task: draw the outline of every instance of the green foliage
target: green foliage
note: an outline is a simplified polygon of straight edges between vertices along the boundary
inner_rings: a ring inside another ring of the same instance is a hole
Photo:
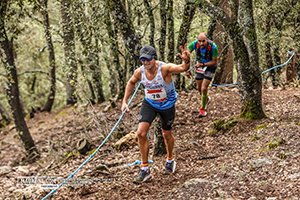
[[[219,119],[221,120],[216,120],[214,121],[212,126],[214,127],[208,131],[208,134],[213,136],[217,134],[218,133],[224,133],[234,127],[238,122],[238,120],[234,118],[230,118],[229,120]]]
[[[279,138],[275,139],[271,141],[270,140],[267,144],[268,149],[270,150],[274,149],[278,147],[284,143],[284,140],[282,138]]]
[[[250,139],[252,142],[259,140],[260,138],[257,134],[253,134]]]
[[[289,156],[284,152],[279,152],[281,153],[277,154],[277,157],[283,160],[287,158]]]
[[[259,130],[261,130],[267,128],[267,124],[259,124],[261,125],[257,125],[255,129],[258,131]]]
[[[245,119],[251,120],[260,119],[264,118],[265,116],[263,112],[260,112],[260,108],[255,102],[251,101],[248,102],[243,104],[243,106],[240,116]]]
[[[81,154],[77,151],[71,151],[69,152],[65,152],[64,155],[66,160],[71,159],[69,158],[79,157],[80,155]]]

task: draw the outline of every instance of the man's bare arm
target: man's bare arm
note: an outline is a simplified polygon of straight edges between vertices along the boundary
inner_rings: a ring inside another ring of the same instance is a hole
[[[129,111],[127,103],[129,98],[133,92],[136,83],[141,80],[141,72],[139,67],[138,69],[136,69],[134,73],[131,77],[127,83],[125,90],[125,92],[122,103],[121,109],[123,112],[126,108],[127,111]]]

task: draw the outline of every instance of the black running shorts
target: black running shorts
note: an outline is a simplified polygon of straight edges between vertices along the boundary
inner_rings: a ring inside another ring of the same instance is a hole
[[[197,80],[201,80],[205,79],[212,80],[213,77],[215,73],[216,69],[217,68],[208,67],[204,73],[197,73],[196,71],[195,79]]]
[[[140,111],[139,122],[148,122],[150,125],[158,114],[160,116],[162,128],[164,130],[170,130],[172,129],[172,125],[174,121],[175,117],[175,106],[174,106],[171,108],[164,110],[158,110],[154,108],[145,100],[144,100],[141,107]]]

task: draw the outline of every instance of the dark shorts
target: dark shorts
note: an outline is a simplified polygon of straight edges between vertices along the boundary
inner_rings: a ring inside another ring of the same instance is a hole
[[[214,76],[216,69],[217,68],[213,68],[209,67],[211,68],[208,67],[203,74],[201,73],[197,73],[196,71],[195,75],[196,73],[195,78],[197,80],[201,80],[205,79],[212,80]]]
[[[164,130],[171,130],[175,117],[175,106],[174,106],[171,108],[164,110],[158,110],[152,107],[148,102],[144,100],[141,107],[140,112],[139,122],[148,122],[150,125],[158,114],[160,118],[163,131]]]

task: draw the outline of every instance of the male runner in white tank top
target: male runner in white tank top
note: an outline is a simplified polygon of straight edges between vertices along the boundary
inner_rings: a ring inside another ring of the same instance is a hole
[[[160,116],[162,127],[162,131],[167,152],[166,173],[170,174],[175,172],[176,164],[173,158],[174,138],[171,131],[175,116],[175,104],[177,99],[177,95],[172,78],[172,73],[180,73],[188,70],[190,65],[190,52],[184,48],[181,48],[182,54],[179,55],[183,60],[182,64],[177,65],[172,63],[164,63],[156,60],[156,50],[151,46],[145,45],[140,51],[140,60],[143,65],[137,69],[127,83],[121,109],[129,111],[127,102],[135,87],[135,85],[139,80],[145,86],[145,97],[140,112],[140,116],[138,128],[136,132],[138,139],[142,163],[140,172],[134,180],[135,183],[139,183],[147,181],[151,177],[150,170],[148,165],[149,143],[147,139],[147,134],[151,124],[155,118],[157,114]]]

